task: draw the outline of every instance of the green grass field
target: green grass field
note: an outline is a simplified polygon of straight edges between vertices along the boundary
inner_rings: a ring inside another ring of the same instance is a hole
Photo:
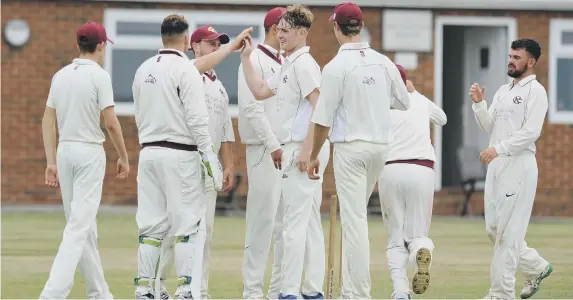
[[[424,295],[414,295],[420,299],[453,298],[484,298],[489,286],[489,269],[492,250],[481,220],[472,220],[436,218],[432,224],[431,235],[436,247],[434,256],[430,289]],[[63,213],[8,213],[2,212],[2,273],[1,298],[37,298],[41,292],[61,239],[64,222]],[[99,247],[107,280],[116,299],[134,298],[132,282],[137,269],[137,240],[134,216],[126,214],[101,214],[98,218],[99,230]],[[556,299],[573,298],[573,220],[530,224],[527,239],[530,246],[535,248],[554,265],[554,273],[543,282],[541,290],[533,297],[539,299]],[[242,289],[241,269],[244,244],[244,219],[239,217],[218,217],[215,222],[213,257],[210,279],[210,295],[214,298],[240,298]],[[387,299],[392,293],[385,253],[386,233],[380,218],[372,218],[370,225],[372,298]],[[70,298],[85,298],[84,284],[79,271]],[[523,277],[518,274],[516,292],[518,298],[523,284]],[[175,287],[175,281],[172,277],[168,282],[171,294]],[[328,221],[323,225],[327,236]]]

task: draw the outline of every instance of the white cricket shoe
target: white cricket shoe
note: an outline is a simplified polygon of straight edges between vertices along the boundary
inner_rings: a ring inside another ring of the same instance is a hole
[[[430,281],[430,274],[431,254],[430,250],[426,248],[420,248],[416,254],[416,264],[417,266],[415,274],[412,281],[412,290],[417,294],[423,294],[427,289],[429,285]]]
[[[168,300],[172,299],[171,295],[170,295],[165,287],[165,286],[162,285],[161,287],[160,298],[163,300]]]
[[[527,299],[531,297],[539,290],[541,281],[552,273],[553,269],[553,268],[552,264],[548,264],[548,265],[537,277],[525,281],[525,285],[520,294],[521,298],[523,299]]]

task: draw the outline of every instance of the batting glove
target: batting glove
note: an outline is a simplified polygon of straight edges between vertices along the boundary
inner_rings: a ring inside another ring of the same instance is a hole
[[[220,163],[217,155],[213,152],[208,152],[204,153],[201,153],[202,160],[206,173],[210,178],[204,178],[207,180],[213,180],[214,186],[215,191],[221,191],[223,187],[223,169],[221,163]]]

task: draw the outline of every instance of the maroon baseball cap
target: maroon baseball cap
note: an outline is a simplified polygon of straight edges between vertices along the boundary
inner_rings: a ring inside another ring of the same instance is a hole
[[[221,43],[221,44],[225,44],[229,43],[230,39],[228,35],[225,33],[218,33],[212,26],[208,25],[197,28],[192,34],[191,37],[191,43],[195,43],[199,42],[203,40],[212,40],[219,39]]]
[[[330,22],[334,21],[340,25],[360,25],[363,20],[363,15],[361,10],[357,4],[350,2],[343,2],[335,7],[333,15],[329,19]]]
[[[108,41],[113,44],[113,42],[107,36],[105,28],[101,25],[97,23],[93,22],[89,22],[82,25],[78,28],[76,32],[78,45],[82,45],[97,44]]]
[[[266,28],[279,23],[280,19],[282,16],[287,10],[286,8],[282,7],[276,7],[272,9],[271,9],[266,15],[264,19],[264,27]]]
[[[400,65],[399,64],[395,64],[399,71],[401,76],[404,83],[405,84],[406,84],[407,78],[406,72],[404,68]]]

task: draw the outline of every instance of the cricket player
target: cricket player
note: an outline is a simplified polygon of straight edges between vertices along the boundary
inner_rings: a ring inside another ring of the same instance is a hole
[[[357,299],[370,299],[370,257],[367,216],[367,204],[388,155],[388,148],[390,129],[390,108],[405,110],[409,107],[408,93],[397,68],[390,59],[370,48],[369,44],[360,42],[360,33],[364,25],[362,11],[355,3],[345,2],[335,7],[334,12],[329,20],[333,22],[334,33],[341,46],[337,54],[323,69],[321,91],[312,120],[314,124],[314,139],[308,172],[309,179],[320,179],[319,169],[328,162],[320,157],[320,148],[328,136],[334,147],[333,159],[336,188],[339,199],[343,239],[342,252],[342,281],[344,282],[341,293],[344,298]]]
[[[243,276],[243,299],[263,299],[264,276],[270,249],[271,238],[274,232],[274,258],[271,278],[267,298],[276,299],[280,291],[280,268],[282,253],[282,212],[279,205],[280,197],[280,190],[279,186],[281,175],[279,168],[283,153],[281,144],[272,129],[271,123],[277,121],[270,116],[271,111],[276,108],[276,96],[271,97],[263,102],[257,101],[247,86],[241,63],[238,72],[238,103],[239,109],[238,128],[242,143],[246,144],[246,152],[247,170],[249,183],[248,188],[246,214],[246,231],[244,257],[242,270]],[[255,71],[263,80],[267,80],[273,75],[281,70],[284,59],[280,53],[277,26],[281,17],[287,10],[283,7],[275,7],[266,14],[263,23],[265,30],[265,38],[263,43],[258,45],[251,53],[250,59]]]
[[[407,276],[408,261],[415,266],[415,274],[412,281],[412,290],[417,294],[423,294],[429,286],[431,257],[434,246],[432,240],[428,237],[432,213],[434,190],[434,164],[436,159],[430,136],[429,122],[442,126],[446,124],[447,118],[443,110],[427,98],[415,90],[413,85],[407,78],[405,70],[402,66],[397,65],[402,79],[410,94],[410,107],[407,111],[390,110],[392,140],[389,145],[388,159],[381,173],[378,184],[384,223],[388,231],[388,244],[386,254],[394,289],[392,297],[396,299],[409,299],[411,293]]]
[[[278,36],[281,50],[285,51],[286,57],[281,69],[265,82],[255,71],[250,57],[253,47],[251,37],[247,38],[241,57],[246,83],[257,100],[263,100],[276,95],[276,103],[269,113],[269,118],[273,119],[271,126],[280,143],[284,145],[282,158],[272,157],[282,173],[280,183],[283,211],[283,255],[281,265],[282,280],[278,299],[296,299],[300,293],[304,299],[324,298],[322,288],[324,282],[325,266],[324,239],[320,215],[320,205],[322,201],[321,182],[309,180],[306,171],[310,156],[312,132],[310,118],[319,95],[321,73],[320,68],[309,52],[310,48],[306,44],[306,38],[312,25],[313,15],[306,7],[296,4],[287,8],[278,25]],[[323,142],[320,147],[320,156],[323,161],[328,161],[330,146],[328,142]],[[302,274],[304,268],[306,281],[300,292]],[[310,263],[305,269],[305,260]],[[324,172],[325,165],[318,172]]]
[[[200,72],[204,86],[206,106],[209,112],[209,130],[214,146],[214,151],[222,157],[224,169],[223,176],[223,192],[229,192],[234,185],[234,172],[232,148],[232,143],[235,139],[230,116],[228,111],[229,99],[226,90],[214,71],[213,68],[234,51],[242,47],[242,42],[246,36],[252,32],[252,27],[244,30],[227,47],[221,48],[221,44],[227,44],[231,41],[226,33],[219,33],[211,26],[207,25],[197,28],[190,37],[191,47],[195,57],[191,61]],[[206,228],[204,245],[199,247],[196,258],[201,255],[202,260],[195,260],[201,263],[194,265],[201,270],[201,277],[194,276],[195,280],[191,285],[200,291],[202,298],[210,298],[207,292],[208,288],[211,243],[217,196],[217,192],[214,188],[212,182],[207,181],[205,196],[206,214]],[[171,236],[167,242],[163,242],[159,268],[162,281],[169,272],[173,261],[173,240]],[[165,286],[161,284],[162,297],[165,297]]]
[[[60,187],[67,222],[63,234],[62,241],[52,266],[48,280],[40,296],[41,299],[66,299],[72,289],[77,265],[85,279],[87,297],[91,299],[113,299],[105,279],[97,244],[97,230],[96,217],[101,200],[106,164],[106,156],[103,146],[105,136],[100,127],[100,116],[103,114],[106,129],[119,155],[117,166],[117,178],[124,179],[128,177],[129,164],[120,124],[114,112],[114,100],[111,80],[109,75],[101,66],[109,40],[104,27],[91,21],[79,27],[76,32],[79,57],[58,71],[53,77],[42,122],[43,139],[47,162],[45,174],[45,184],[55,188]],[[56,145],[56,119],[58,124],[59,146]]]
[[[169,15],[163,21],[161,27],[163,47],[156,55],[143,62],[136,72],[132,86],[135,108],[135,116],[141,147],[138,170],[138,207],[136,219],[139,230],[139,247],[138,276],[135,280],[137,299],[155,299],[154,283],[163,239],[169,235],[176,238],[174,249],[178,286],[175,296],[179,299],[199,298],[199,294],[191,292],[191,284],[194,274],[197,244],[202,246],[204,241],[197,241],[200,229],[205,226],[205,183],[211,180],[215,190],[220,191],[223,185],[222,170],[209,133],[209,113],[206,105],[203,81],[198,70],[185,54],[189,47],[189,24],[183,16]]]
[[[484,99],[485,87],[481,88],[476,82],[472,85],[469,93],[477,122],[483,130],[491,135],[489,147],[480,153],[480,160],[488,166],[484,196],[486,230],[495,247],[490,273],[491,286],[487,297],[493,299],[513,299],[515,294],[515,273],[518,268],[526,278],[525,286],[521,292],[521,298],[528,299],[538,291],[541,281],[552,273],[553,266],[542,258],[536,250],[528,247],[525,238],[536,192],[538,170],[535,156],[536,150],[535,142],[540,136],[548,106],[546,90],[536,79],[534,68],[541,54],[541,48],[534,39],[519,39],[512,42],[508,65],[508,75],[514,79],[511,83],[501,86],[495,94],[489,107]]]

